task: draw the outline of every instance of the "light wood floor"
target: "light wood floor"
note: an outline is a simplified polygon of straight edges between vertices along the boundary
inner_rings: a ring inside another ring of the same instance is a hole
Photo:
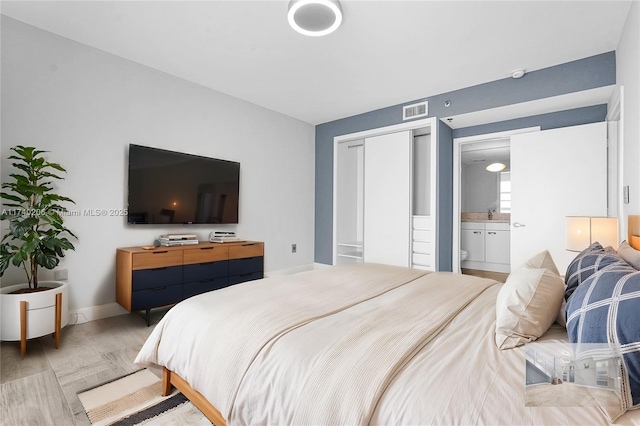
[[[152,325],[148,328],[144,319],[138,314],[123,315],[66,327],[62,330],[60,348],[56,350],[51,335],[28,341],[26,358],[20,360],[19,342],[1,342],[0,347],[0,422],[3,426],[26,425],[90,425],[89,421],[77,396],[77,392],[112,380],[139,369],[133,361],[142,345],[166,310],[160,309],[152,311]],[[160,369],[151,370],[160,377]]]
[[[461,268],[462,274],[472,275],[484,278],[489,278],[504,283],[509,275],[508,273],[504,273],[488,271]]]
[[[525,397],[525,405],[528,407],[540,406],[553,407],[592,407],[596,406],[607,407],[621,407],[621,401],[614,391],[610,389],[589,387],[568,383],[564,383],[560,385],[543,384],[526,386]]]

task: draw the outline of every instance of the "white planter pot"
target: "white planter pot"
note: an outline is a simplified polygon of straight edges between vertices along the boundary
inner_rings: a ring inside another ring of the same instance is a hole
[[[68,283],[57,281],[41,281],[37,284],[42,287],[52,287],[51,290],[20,294],[8,294],[13,291],[28,287],[27,283],[0,288],[0,341],[20,341],[20,301],[27,301],[27,339],[36,338],[55,332],[56,294],[62,293],[62,304],[61,327],[67,326],[68,320]]]

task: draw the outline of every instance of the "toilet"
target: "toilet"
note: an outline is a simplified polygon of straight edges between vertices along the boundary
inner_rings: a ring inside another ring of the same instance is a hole
[[[460,255],[459,253],[460,261],[461,262],[463,262],[468,256],[468,252],[464,250],[460,250]]]

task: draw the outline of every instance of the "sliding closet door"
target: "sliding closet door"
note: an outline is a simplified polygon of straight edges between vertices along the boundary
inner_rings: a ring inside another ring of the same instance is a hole
[[[365,140],[364,194],[364,261],[402,266],[410,266],[411,198],[412,191],[411,172],[411,153],[412,133],[408,131],[372,137]]]

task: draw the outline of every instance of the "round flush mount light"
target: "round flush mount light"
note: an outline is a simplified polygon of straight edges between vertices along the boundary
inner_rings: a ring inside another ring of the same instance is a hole
[[[506,167],[506,165],[502,163],[491,163],[493,164],[489,164],[486,168],[487,171],[494,172],[498,172],[504,170]]]
[[[290,0],[288,10],[288,21],[292,28],[303,35],[312,36],[321,36],[329,34],[335,31],[340,25],[342,21],[342,10],[338,0]]]

